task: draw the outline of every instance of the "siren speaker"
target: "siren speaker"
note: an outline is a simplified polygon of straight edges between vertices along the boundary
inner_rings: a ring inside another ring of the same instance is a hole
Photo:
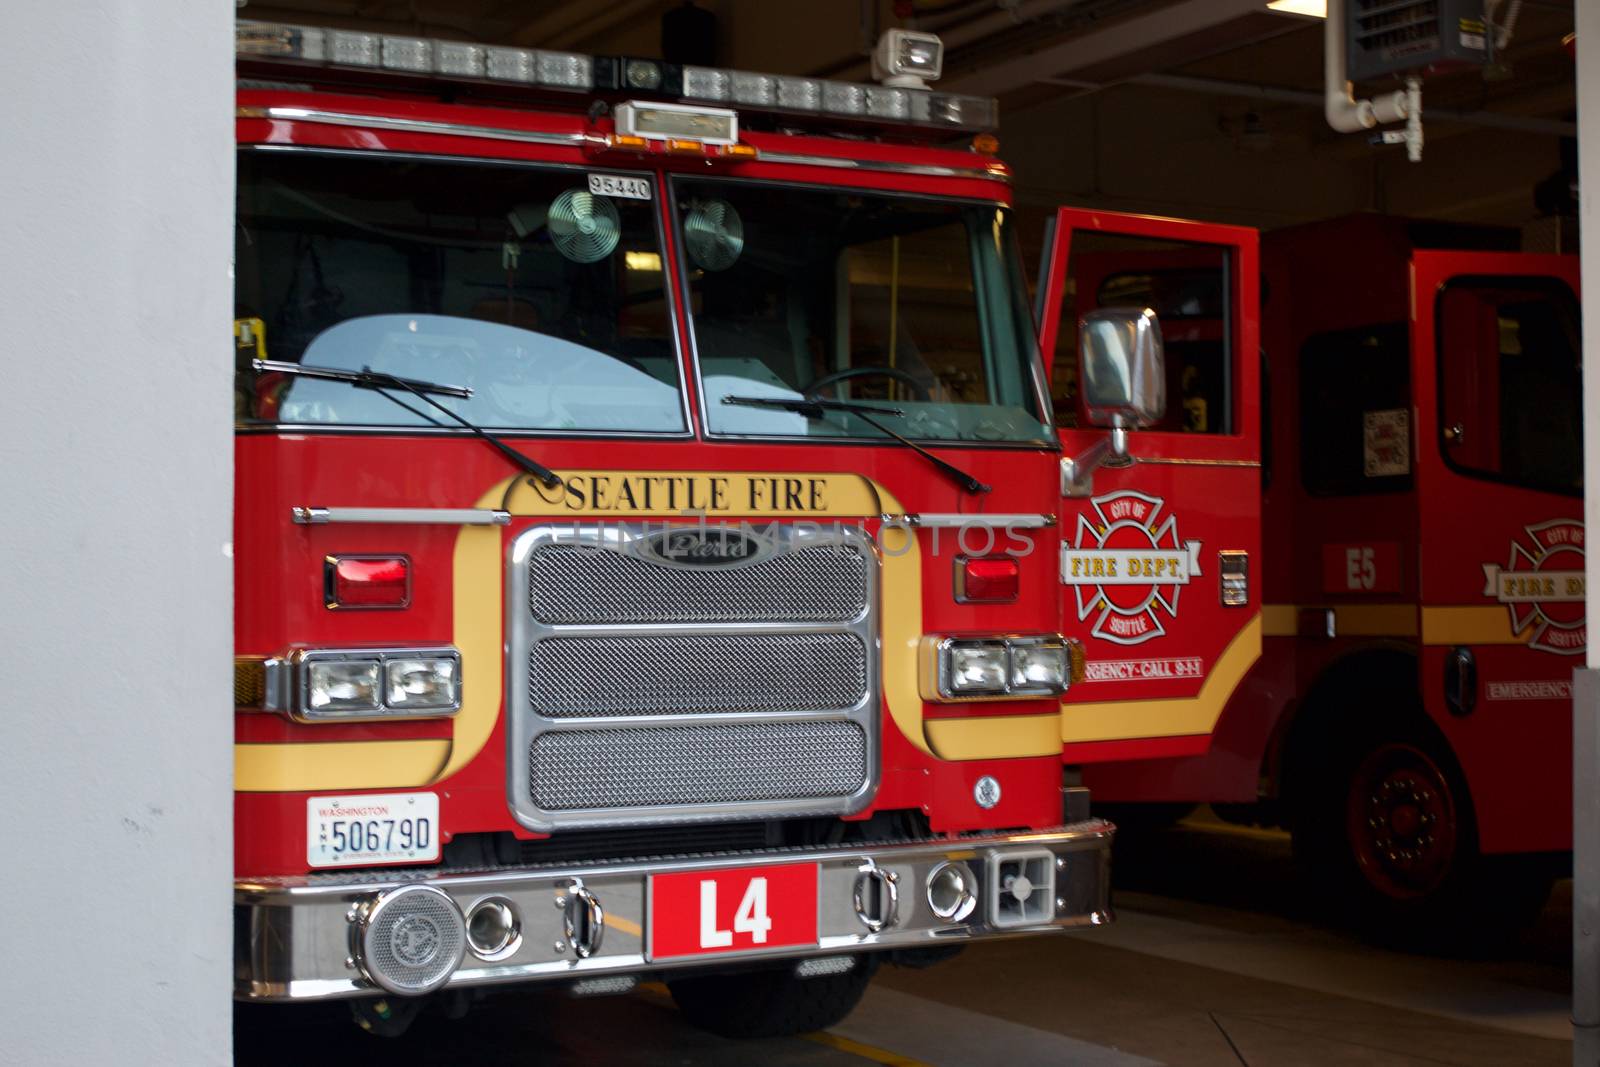
[[[444,986],[461,962],[467,944],[464,917],[454,901],[443,891],[426,885],[408,885],[380,893],[356,913],[355,958],[363,973],[381,988],[398,995],[422,995]]]

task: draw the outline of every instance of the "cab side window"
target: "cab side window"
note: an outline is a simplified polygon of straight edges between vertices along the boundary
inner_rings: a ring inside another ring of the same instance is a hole
[[[1437,297],[1436,318],[1440,387],[1440,447],[1447,463],[1464,473],[1547,491],[1580,494],[1583,487],[1582,446],[1581,363],[1577,302],[1568,287],[1552,279],[1475,277],[1452,280]]]
[[[1077,322],[1087,311],[1118,306],[1154,309],[1160,321],[1167,365],[1167,409],[1164,419],[1149,429],[1157,431],[1224,435],[1234,431],[1230,255],[1227,249],[1209,245],[1078,231],[1073,236],[1051,378],[1053,407],[1059,428],[1089,425],[1080,408],[1078,384]]]

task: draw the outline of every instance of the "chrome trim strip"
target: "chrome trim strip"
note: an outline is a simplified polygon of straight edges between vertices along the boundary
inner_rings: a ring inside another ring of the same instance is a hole
[[[903,514],[885,514],[880,517],[883,523],[917,528],[960,529],[972,528],[995,529],[1032,529],[1053,527],[1058,523],[1054,515],[1021,513],[1007,514],[907,513]]]
[[[1135,462],[1142,465],[1180,465],[1257,468],[1262,465],[1260,461],[1252,460],[1210,459],[1167,457],[1142,457],[1136,457]]]
[[[465,508],[312,507],[295,506],[291,510],[292,523],[300,525],[347,524],[401,525],[412,524],[473,525],[510,525],[510,513],[495,509]]]
[[[604,138],[588,133],[561,134],[468,124],[370,115],[277,105],[247,105],[236,108],[236,118],[288,121],[450,136],[472,137],[527,143],[575,147],[587,144],[605,148]],[[986,168],[962,168],[934,165],[779,152],[760,152],[757,161],[863,171],[994,181],[1010,186],[1012,177],[1007,173]]]
[[[474,432],[461,427],[390,424],[287,423],[250,422],[235,425],[235,435],[295,434],[316,434],[324,436],[417,436],[472,437]],[[547,429],[523,430],[500,428],[490,428],[497,438],[521,440],[560,440],[604,441],[619,440],[683,441],[695,440],[692,431],[679,430],[669,432]]]
[[[1009,186],[1012,181],[1008,173],[982,168],[961,168],[924,164],[866,160],[854,158],[762,151],[757,159],[762,162],[825,167],[839,169],[899,173],[933,177],[949,177],[996,181]]]
[[[451,136],[470,137],[549,145],[576,146],[596,139],[587,133],[562,134],[416,119],[408,119],[275,105],[248,105],[236,107],[236,118],[307,122],[318,124]]]
[[[1053,933],[1111,922],[1110,851],[1114,828],[1102,820],[1093,820],[1041,831],[770,850],[441,873],[431,868],[236,880],[234,890],[236,936],[235,995],[240,1000],[303,1000],[378,995],[381,991],[348,965],[350,910],[399,885],[423,884],[447,893],[464,911],[487,894],[507,900],[520,917],[523,937],[515,950],[495,962],[468,958],[446,984],[461,987],[535,981],[565,981],[597,975],[640,975],[714,963],[807,958],[845,953]],[[659,959],[650,958],[650,879],[660,875],[805,863],[817,865],[818,937],[813,944]],[[938,865],[953,860],[969,864],[980,887],[997,852],[1002,858],[1047,849],[1055,858],[1055,905],[1048,917],[1020,926],[996,926],[986,908],[976,908],[962,921],[939,919],[931,909],[925,893],[926,879]],[[895,877],[904,888],[893,918],[876,931],[858,914],[854,902],[856,882],[867,865]],[[583,959],[570,946],[564,930],[569,894],[580,885],[604,910],[604,940],[593,954]]]

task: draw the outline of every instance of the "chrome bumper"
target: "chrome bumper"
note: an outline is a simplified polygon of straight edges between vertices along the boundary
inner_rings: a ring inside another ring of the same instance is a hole
[[[281,1001],[373,995],[384,991],[365,975],[358,951],[360,915],[384,892],[421,884],[446,893],[463,914],[487,896],[509,900],[521,917],[521,939],[514,952],[490,961],[479,957],[469,947],[443,988],[640,975],[749,960],[799,959],[871,950],[940,947],[973,940],[1048,933],[1062,928],[1109,923],[1111,824],[1096,819],[1049,831],[817,849],[782,850],[445,874],[318,875],[294,879],[242,880],[235,883],[236,998]],[[818,864],[819,925],[816,945],[658,961],[648,957],[648,879],[653,874],[796,864]],[[968,915],[943,920],[933,912],[927,888],[930,875],[947,862],[961,865],[976,878],[977,900]],[[1033,855],[1033,870],[1052,868],[1053,900],[1034,895],[1032,908],[999,907],[1006,893],[992,891],[1002,864]],[[857,888],[864,871],[890,873],[897,902],[893,920],[874,931],[858,912]],[[592,953],[581,959],[571,943],[570,915],[575,897],[597,902],[604,916]]]

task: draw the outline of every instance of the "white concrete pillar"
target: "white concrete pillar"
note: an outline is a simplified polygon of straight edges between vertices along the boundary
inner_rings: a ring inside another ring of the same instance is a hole
[[[1592,1067],[1600,1063],[1600,669],[1600,642],[1589,640],[1586,669],[1577,670],[1574,688],[1574,975],[1573,980],[1574,1064]],[[1578,49],[1577,90],[1579,129],[1580,222],[1583,268],[1581,301],[1585,310],[1583,333],[1583,399],[1586,529],[1600,530],[1600,494],[1595,491],[1595,479],[1600,476],[1600,316],[1600,2],[1581,0],[1575,6]],[[1600,589],[1600,553],[1586,553],[1586,589]],[[1596,596],[1587,596],[1586,617],[1596,619]]]
[[[5,915],[0,985],[0,1062],[34,1065],[231,1064],[231,488],[232,6],[219,0],[99,0],[5,4],[0,89],[0,642],[0,903]]]

